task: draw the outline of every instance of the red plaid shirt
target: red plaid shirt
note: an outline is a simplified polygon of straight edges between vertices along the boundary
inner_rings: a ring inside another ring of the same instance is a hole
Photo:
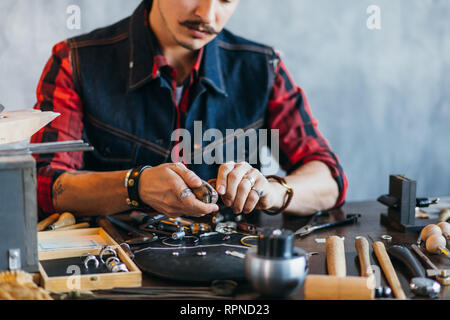
[[[315,160],[321,161],[327,164],[338,184],[340,193],[336,206],[343,204],[347,190],[347,180],[336,156],[331,150],[327,140],[322,136],[317,127],[317,121],[312,117],[309,105],[302,89],[296,86],[286,67],[280,59],[279,61],[268,107],[268,120],[270,129],[279,129],[280,141],[280,165],[289,172],[306,163]],[[81,139],[83,130],[83,105],[73,83],[70,51],[66,42],[60,42],[54,46],[52,55],[45,67],[37,88],[37,102],[34,108],[46,111],[50,110],[61,113],[59,117],[35,134],[31,139],[32,143]],[[83,164],[81,152],[66,152],[49,155],[39,155],[35,156],[37,163],[38,204],[40,209],[46,213],[54,213],[52,202],[52,185],[59,175],[66,171],[81,169]],[[197,79],[198,73],[202,59],[202,50],[201,50],[191,73],[184,83],[184,90],[179,104],[174,101],[177,111],[177,124],[179,128],[189,107],[189,90]],[[153,68],[154,77],[157,72],[169,76],[172,80],[173,95],[175,98],[176,80],[176,71],[168,64],[167,60],[161,53],[154,55]]]

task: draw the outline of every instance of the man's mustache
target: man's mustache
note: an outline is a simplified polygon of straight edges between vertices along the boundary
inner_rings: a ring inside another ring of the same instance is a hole
[[[181,25],[186,27],[192,29],[210,34],[218,34],[218,33],[212,26],[208,24],[204,24],[203,22],[197,21],[183,21],[185,22],[180,22]]]

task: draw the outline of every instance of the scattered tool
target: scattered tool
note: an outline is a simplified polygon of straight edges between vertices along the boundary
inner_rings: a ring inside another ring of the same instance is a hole
[[[55,230],[60,228],[63,227],[75,224],[76,223],[76,219],[75,218],[71,213],[67,212],[66,212],[62,214],[61,214],[57,221],[50,225],[49,227],[51,230]]]
[[[134,211],[130,213],[130,217],[137,225],[152,224],[160,221],[169,218],[168,216],[161,214],[154,216],[152,216],[146,213],[138,211]]]
[[[394,229],[404,232],[416,232],[423,228],[427,221],[423,219],[416,219],[416,207],[426,207],[438,203],[440,199],[418,198],[416,196],[416,181],[408,178],[402,175],[389,175],[389,194],[380,196],[377,200],[388,207],[387,214],[383,213],[381,214],[380,219],[381,224]]]
[[[441,253],[445,255],[449,258],[450,258],[450,254],[448,250],[446,248],[446,240],[443,235],[435,234],[433,234],[427,239],[426,244],[426,250],[430,253],[435,254],[439,254]]]
[[[442,235],[442,230],[437,225],[433,224],[429,224],[423,228],[420,234],[419,238],[417,242],[417,243],[419,246],[422,241],[427,241],[428,238],[433,235]]]
[[[440,287],[439,283],[433,280],[425,278],[425,273],[421,265],[408,249],[405,247],[397,245],[392,245],[387,250],[390,256],[396,259],[404,264],[408,269],[411,276],[410,284],[410,288],[412,293],[418,296],[424,296],[429,298],[433,298],[437,296],[440,291]]]
[[[437,268],[435,264],[427,257],[417,245],[414,244],[411,246],[412,250],[432,269],[427,269],[426,272],[428,277],[435,277],[437,281],[438,281],[443,285],[449,285],[450,283],[450,270],[441,269]]]
[[[439,214],[439,222],[446,222],[450,221],[450,209],[449,209],[445,208],[447,209],[442,209]]]
[[[440,222],[436,225],[441,229],[443,235],[448,239],[450,239],[450,223],[446,222]]]
[[[346,268],[344,244],[343,240],[337,236],[329,236],[326,241],[326,248],[328,275],[308,275],[305,281],[304,292],[306,300],[372,300],[375,296],[375,286],[369,278],[361,277],[346,276]]]
[[[106,219],[106,217],[102,216],[104,217],[99,217],[97,220],[97,224],[105,230],[123,249],[130,258],[134,259],[134,254],[129,246],[130,243],[125,241],[124,240],[122,236],[110,221]],[[145,244],[145,237],[141,237],[139,240],[143,241]]]
[[[308,235],[314,231],[318,230],[332,227],[345,225],[357,223],[358,218],[362,216],[359,214],[348,214],[344,220],[340,220],[326,223],[318,223],[317,221],[319,217],[329,214],[329,212],[323,211],[319,211],[312,216],[306,225],[294,232],[295,235],[304,236]]]
[[[76,229],[89,228],[90,226],[91,225],[87,222],[83,222],[81,223],[75,224],[63,227],[61,227],[57,230],[63,231],[61,230],[71,230]]]
[[[210,287],[149,287],[127,288],[113,288],[115,289],[97,291],[97,298],[105,298],[104,294],[110,293],[128,295],[122,297],[130,298],[130,294],[135,298],[175,298],[179,297],[186,298],[199,298],[222,299],[228,299],[234,296],[239,285],[235,281],[229,280],[216,280],[212,282]],[[121,296],[114,295],[110,298],[121,298]]]
[[[355,247],[357,251],[360,264],[361,273],[361,277],[367,277],[367,282],[371,287],[375,287],[375,296],[378,298],[388,298],[391,294],[392,291],[390,287],[386,286],[380,286],[379,283],[376,283],[376,279],[374,271],[372,268],[370,260],[370,255],[369,244],[366,238],[360,236],[355,239]]]
[[[357,251],[359,259],[361,272],[361,276],[364,277],[373,277],[374,279],[374,272],[371,266],[369,251],[369,244],[366,238],[362,237],[359,237],[355,239],[355,247]]]
[[[375,296],[375,291],[367,282],[367,278],[362,277],[350,276],[345,277],[325,275],[308,275],[305,280],[304,289],[304,296],[306,300],[373,300]]]
[[[258,237],[258,246],[249,248],[244,260],[245,272],[247,278],[255,290],[264,296],[277,297],[285,297],[291,294],[302,285],[308,272],[308,256],[304,250],[294,246],[294,235],[292,231],[269,228],[263,228]]]
[[[385,275],[388,282],[394,293],[394,296],[399,299],[406,299],[406,296],[402,288],[399,280],[386,250],[384,243],[379,241],[377,241],[372,244],[373,248],[380,265]]]
[[[142,237],[147,240],[149,241],[153,240],[157,240],[158,238],[156,234],[147,232],[136,228],[114,217],[110,216],[106,216],[106,219],[110,221],[112,224],[117,226],[127,231],[131,234],[137,237]]]
[[[37,228],[38,232],[45,230],[47,227],[54,223],[59,219],[60,215],[59,213],[55,213],[51,215],[38,223]]]
[[[343,240],[337,236],[331,236],[327,238],[326,245],[326,258],[327,262],[328,274],[341,277],[346,277],[346,265],[344,244]]]

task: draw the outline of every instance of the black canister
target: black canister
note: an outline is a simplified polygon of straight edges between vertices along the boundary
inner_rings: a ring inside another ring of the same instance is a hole
[[[294,246],[293,242],[294,238],[294,233],[289,230],[270,228],[265,228],[261,230],[259,235],[258,242],[257,254],[261,257],[272,258],[279,258],[288,259],[292,257],[293,255]]]

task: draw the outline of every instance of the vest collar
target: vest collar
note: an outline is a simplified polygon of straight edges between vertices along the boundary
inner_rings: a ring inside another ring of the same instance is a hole
[[[159,73],[154,71],[154,56],[161,51],[157,40],[148,23],[148,15],[152,5],[152,1],[144,0],[135,11],[130,18],[129,30],[130,44],[129,78],[128,89],[130,91],[138,88],[154,79],[159,78]],[[219,35],[215,39],[206,45],[204,49],[202,65],[199,76],[200,81],[204,83],[210,88],[223,95],[227,96],[225,88],[219,55],[218,40]]]

